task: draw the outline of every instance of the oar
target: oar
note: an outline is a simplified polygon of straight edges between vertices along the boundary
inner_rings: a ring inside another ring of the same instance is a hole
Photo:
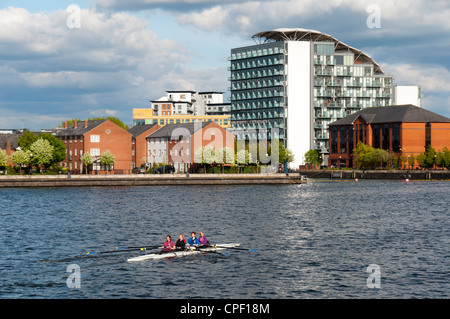
[[[222,255],[229,256],[230,254],[225,252],[213,251],[202,250],[205,248],[210,248],[213,246],[207,246],[205,247],[198,247],[197,249],[205,253],[221,254]]]
[[[122,252],[131,251],[141,250],[144,251],[148,249],[155,249],[160,247],[162,246],[150,246],[148,247],[140,247],[119,249],[119,248],[115,250],[107,251],[89,252],[87,252],[87,255],[97,254],[114,253]]]
[[[244,248],[236,247],[231,247],[225,246],[215,245],[212,247],[219,248],[234,249],[239,250],[243,250],[255,252],[259,250],[257,249]]]
[[[154,249],[162,247],[162,245],[157,245],[159,246],[134,246],[126,247],[120,246],[114,248],[116,249],[138,249],[143,248],[150,249]]]

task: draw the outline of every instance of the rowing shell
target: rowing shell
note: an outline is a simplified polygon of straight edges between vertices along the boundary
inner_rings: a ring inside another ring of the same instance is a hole
[[[211,252],[237,247],[241,244],[236,243],[232,244],[215,245],[219,247],[210,246],[212,247],[203,248],[192,250],[179,251],[159,253],[155,253],[143,255],[127,259],[128,263],[129,262],[141,261],[149,259],[160,259],[187,256],[193,255],[205,252]]]

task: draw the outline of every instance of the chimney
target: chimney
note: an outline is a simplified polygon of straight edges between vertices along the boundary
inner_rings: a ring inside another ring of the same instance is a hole
[[[74,123],[74,127],[76,130],[77,126],[77,121],[75,119]]]
[[[64,129],[68,128],[67,127],[67,121],[65,121],[64,124]]]
[[[86,119],[84,122],[84,128],[87,128],[88,124],[88,122]]]
[[[6,143],[6,153],[7,155],[11,155],[11,151],[12,151],[11,147],[11,143],[12,142],[8,141]]]

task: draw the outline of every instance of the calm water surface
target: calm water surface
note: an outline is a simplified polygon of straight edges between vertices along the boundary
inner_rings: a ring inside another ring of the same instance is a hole
[[[315,181],[306,185],[197,187],[191,186],[84,188],[0,189],[0,298],[340,298],[449,298],[450,228],[450,182],[358,181]],[[160,245],[168,232],[176,239],[178,232],[189,234],[192,230],[205,232],[211,243],[240,242],[242,247],[258,248],[257,252],[232,250],[229,255],[209,254],[162,260],[130,263],[125,260],[142,252],[132,252],[87,256],[86,251],[111,250],[118,246]],[[69,289],[67,266],[77,264],[81,272],[81,289]],[[367,288],[367,267],[371,264],[379,265],[381,288]]]

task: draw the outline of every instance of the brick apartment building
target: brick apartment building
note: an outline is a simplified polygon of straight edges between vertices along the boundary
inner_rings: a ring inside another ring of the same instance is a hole
[[[383,149],[397,156],[413,154],[416,158],[418,154],[425,152],[427,148],[431,146],[437,151],[446,147],[450,148],[450,119],[414,105],[400,105],[385,107],[373,107],[364,109],[332,123],[329,126],[330,135],[329,140],[330,149],[328,165],[338,167],[357,167],[353,157],[353,150],[360,141],[375,148]]]
[[[64,142],[67,148],[67,155],[65,159],[62,163],[63,166],[68,168],[71,173],[81,173],[85,172],[81,159],[84,153],[89,152],[93,160],[91,170],[95,173],[102,172],[108,170],[113,170],[118,173],[130,173],[132,166],[132,134],[119,126],[108,120],[98,120],[86,121],[75,122],[68,126],[66,121],[63,128],[54,135]],[[115,159],[114,165],[108,168],[101,165],[100,160],[101,155],[108,149],[114,155]]]
[[[147,142],[146,137],[160,128],[160,126],[156,124],[146,124],[142,125],[136,125],[127,131],[132,134],[132,167],[141,167],[141,165],[147,163]]]
[[[219,125],[214,122],[198,122],[194,123],[190,123],[168,124],[147,136],[147,159],[150,164],[157,163],[168,163],[174,166],[176,171],[183,171],[194,163],[195,152],[200,148],[208,145],[212,146],[215,150],[226,147],[234,151],[234,135]]]

